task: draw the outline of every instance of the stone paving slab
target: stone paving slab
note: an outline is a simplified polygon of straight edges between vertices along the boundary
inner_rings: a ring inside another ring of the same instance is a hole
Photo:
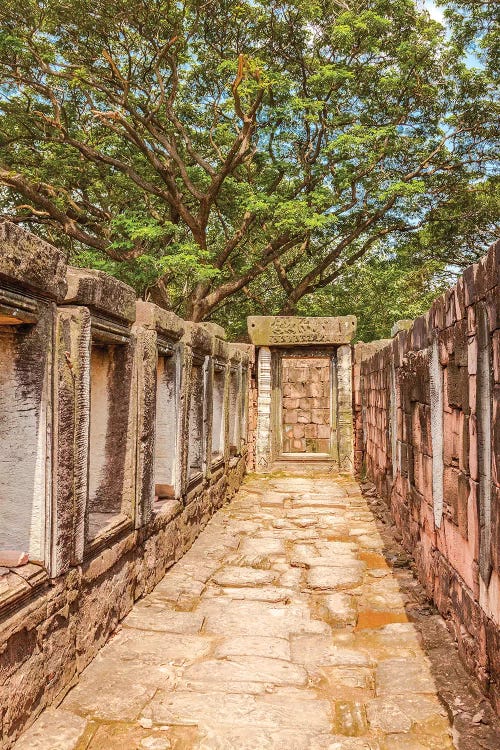
[[[470,732],[463,712],[442,706],[473,706],[478,693],[464,694],[461,668],[441,619],[433,612],[407,566],[406,556],[351,478],[301,476],[248,478],[233,502],[216,514],[190,550],[167,574],[154,590],[136,605],[58,708],[47,710],[15,745],[15,750],[330,750],[489,750],[500,747],[500,734],[488,711],[488,723]],[[444,670],[454,678],[442,689]],[[462,685],[460,697],[454,696],[454,683]],[[453,728],[448,716],[456,715]],[[443,657],[450,663],[443,671]]]

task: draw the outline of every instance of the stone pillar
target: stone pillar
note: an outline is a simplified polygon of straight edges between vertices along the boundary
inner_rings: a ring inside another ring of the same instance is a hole
[[[479,567],[482,580],[487,587],[492,574],[492,421],[493,423],[491,384],[493,370],[490,354],[489,318],[486,305],[481,301],[476,307],[477,345],[476,386],[476,402],[479,492],[479,519],[480,531],[479,558]]]
[[[52,565],[51,569],[52,575],[57,576],[67,571],[71,565],[78,564],[83,560],[85,544],[85,520],[87,497],[88,445],[90,406],[90,392],[89,387],[90,369],[91,316],[87,307],[68,306],[58,309],[55,334],[56,350],[55,382],[54,389],[55,398],[54,443],[57,470],[53,477],[53,508]]]
[[[258,354],[258,387],[257,410],[256,458],[256,470],[260,472],[268,471],[270,465],[271,455],[271,355],[270,347],[260,347]]]
[[[342,471],[353,473],[354,467],[353,432],[352,399],[352,363],[351,348],[350,344],[338,346],[337,355],[337,362],[338,414],[337,418],[338,434],[339,468]]]
[[[434,520],[437,529],[441,526],[444,502],[444,465],[443,460],[444,438],[443,409],[444,411],[443,373],[439,358],[439,344],[436,336],[432,344],[429,361],[430,405],[430,420],[432,451],[432,489]]]
[[[390,432],[391,450],[392,468],[392,480],[394,482],[400,470],[401,466],[399,451],[398,436],[398,418],[397,378],[394,358],[392,355],[390,369]]]

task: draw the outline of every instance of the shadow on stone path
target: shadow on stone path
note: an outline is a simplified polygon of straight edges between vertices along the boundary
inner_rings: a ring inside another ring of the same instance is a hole
[[[249,476],[234,501],[216,514],[190,550],[167,574],[157,587],[135,607],[58,708],[47,710],[15,745],[15,750],[276,750],[435,750],[500,747],[500,737],[488,703],[466,681],[455,694],[450,680],[443,682],[443,670],[457,680],[463,673],[442,621],[425,603],[421,591],[391,535],[390,527],[353,479],[343,477]],[[476,701],[485,705],[471,716]]]

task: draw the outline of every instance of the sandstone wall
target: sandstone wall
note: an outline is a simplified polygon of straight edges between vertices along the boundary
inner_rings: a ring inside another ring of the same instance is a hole
[[[283,449],[284,453],[330,453],[331,431],[331,408],[330,357],[285,357],[282,361],[282,411]]]
[[[474,672],[500,712],[500,411],[500,339],[499,284],[500,242],[477,264],[467,269],[458,284],[434,302],[429,312],[396,332],[392,341],[357,345],[354,366],[355,453],[357,470],[364,468],[388,502],[407,548],[412,552],[422,581],[457,639],[460,654],[470,670]]]
[[[247,392],[254,347],[228,343],[219,326],[189,324],[149,303],[137,302],[132,289],[101,272],[67,268],[62,252],[12,225],[1,224],[0,235],[0,747],[8,748],[20,732],[47,706],[67,690],[139,598],[154,587],[168,568],[185,553],[211,516],[237,489],[244,474],[247,452]],[[215,412],[216,439],[212,438]]]

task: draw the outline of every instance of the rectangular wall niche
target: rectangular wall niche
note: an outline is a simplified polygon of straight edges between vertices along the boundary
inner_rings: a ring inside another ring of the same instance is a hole
[[[50,428],[51,330],[51,314],[49,309],[42,311],[38,323],[32,325],[24,324],[14,317],[10,321],[8,314],[0,317],[0,550],[13,550],[28,554],[30,561],[47,565],[45,539],[47,519],[47,501],[50,491],[50,439],[47,432]]]
[[[119,523],[130,518],[131,512],[129,498],[125,499],[124,491],[130,398],[130,365],[128,361],[128,346],[120,343],[109,343],[95,338],[92,343],[90,362],[90,413],[88,511],[88,540],[93,540]]]
[[[178,390],[177,362],[172,348],[159,345],[156,386],[156,423],[154,469],[155,495],[154,512],[160,512],[167,501],[175,498],[177,442],[178,408],[177,400]]]
[[[224,454],[225,444],[224,394],[225,394],[225,373],[226,369],[224,363],[216,361],[214,363],[213,388],[213,397],[212,402],[213,406],[212,417],[212,449],[211,451],[212,463],[222,458]]]
[[[298,453],[329,454],[331,450],[331,402],[330,357],[282,357],[282,419],[283,453]]]
[[[241,392],[240,411],[241,409],[240,418],[240,434],[241,438],[245,443],[247,440],[247,417],[249,405],[249,394],[248,375],[248,371],[246,367],[242,366],[241,375]]]
[[[206,357],[193,354],[191,373],[191,382],[188,418],[189,422],[188,431],[188,464],[187,469],[188,481],[197,481],[203,477],[205,448],[205,427],[204,423],[205,405]]]
[[[232,366],[230,370],[229,393],[229,447],[231,456],[239,455],[241,448],[240,441],[241,443],[240,401],[240,366]]]

